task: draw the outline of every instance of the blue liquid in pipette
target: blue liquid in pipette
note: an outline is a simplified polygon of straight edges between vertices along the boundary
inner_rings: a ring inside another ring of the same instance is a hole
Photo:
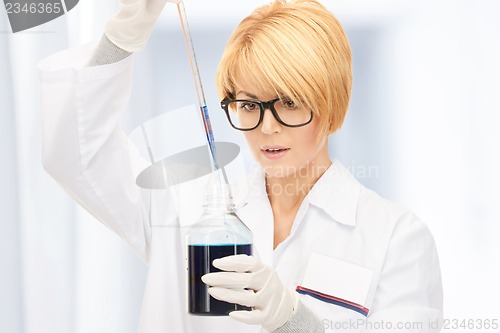
[[[216,158],[215,153],[215,146],[214,141],[215,143],[213,132],[209,115],[208,108],[207,106],[202,106],[201,109],[206,132],[206,138],[213,158],[215,163]]]

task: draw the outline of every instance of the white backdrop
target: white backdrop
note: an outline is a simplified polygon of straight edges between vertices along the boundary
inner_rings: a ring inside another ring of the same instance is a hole
[[[500,57],[500,3],[494,0],[399,1],[395,0],[323,0],[344,25],[351,42],[354,58],[354,83],[353,98],[344,128],[331,138],[331,156],[342,160],[365,185],[413,210],[428,224],[436,239],[441,261],[445,294],[445,319],[500,319],[500,263],[499,173],[498,132]],[[115,11],[117,3],[85,0],[64,17],[22,33],[10,34],[5,11],[0,8],[0,211],[0,332],[26,333],[93,332],[134,332],[138,319],[147,268],[119,239],[73,203],[43,171],[40,158],[40,117],[36,63],[53,52],[100,38],[105,21]],[[168,4],[146,50],[135,55],[135,80],[130,107],[124,118],[124,128],[128,133],[141,122],[192,98],[192,77],[176,72],[184,67],[186,58],[175,7]],[[216,66],[226,40],[237,22],[263,1],[204,0],[185,0],[217,139],[245,144],[239,134],[231,131],[218,107],[213,81]],[[494,330],[447,329],[451,332],[490,332]]]

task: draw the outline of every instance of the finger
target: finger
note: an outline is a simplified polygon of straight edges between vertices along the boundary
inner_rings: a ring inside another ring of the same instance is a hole
[[[222,301],[226,301],[226,302],[239,304],[245,306],[252,307],[256,305],[256,298],[255,294],[252,290],[236,289],[231,289],[216,287],[208,287],[208,293],[214,298]]]
[[[230,311],[229,316],[241,322],[249,324],[260,324],[264,321],[265,317],[263,312],[260,310],[254,310],[250,311]]]
[[[219,259],[215,259],[212,264],[215,267],[225,271],[244,272],[252,272],[258,270],[262,265],[259,260],[257,260],[254,256],[250,256],[243,254],[238,255],[233,255],[224,257]]]
[[[241,289],[248,288],[250,279],[251,279],[250,275],[251,273],[222,272],[221,272],[215,273],[209,273],[202,276],[201,278],[204,283],[210,286],[221,287],[226,288]]]

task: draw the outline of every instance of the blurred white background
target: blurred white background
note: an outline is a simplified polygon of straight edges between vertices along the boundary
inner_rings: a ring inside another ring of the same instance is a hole
[[[435,237],[440,256],[445,294],[445,318],[452,320],[487,319],[500,321],[500,237],[499,150],[500,74],[500,2],[493,0],[400,1],[396,0],[323,0],[324,4],[336,14],[348,34],[354,55],[354,86],[351,106],[343,129],[331,138],[331,156],[339,159],[368,187],[416,212],[428,225]],[[116,11],[118,1],[85,0],[64,17],[22,33],[11,34],[5,11],[0,9],[0,236],[0,332],[25,333],[93,332],[124,333],[136,331],[147,267],[113,234],[74,204],[41,167],[39,88],[36,66],[39,60],[59,50],[100,39],[105,21]],[[168,4],[146,50],[135,55],[135,74],[133,94],[128,112],[123,117],[127,133],[143,121],[193,99],[193,89],[175,6]],[[268,1],[216,0],[185,0],[191,28],[217,139],[244,144],[239,134],[231,131],[219,109],[213,81],[217,64],[226,41],[235,25],[255,7]],[[451,332],[500,332],[490,329],[447,329]]]

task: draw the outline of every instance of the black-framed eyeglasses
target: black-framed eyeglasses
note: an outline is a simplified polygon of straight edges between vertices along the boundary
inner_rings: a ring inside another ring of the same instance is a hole
[[[278,98],[265,102],[257,100],[234,100],[226,98],[221,101],[221,107],[225,112],[228,119],[232,127],[241,131],[248,131],[257,128],[263,121],[265,109],[269,109],[277,121],[284,126],[289,127],[300,127],[309,124],[313,118],[313,112],[306,107],[295,104],[292,100],[285,98]]]

